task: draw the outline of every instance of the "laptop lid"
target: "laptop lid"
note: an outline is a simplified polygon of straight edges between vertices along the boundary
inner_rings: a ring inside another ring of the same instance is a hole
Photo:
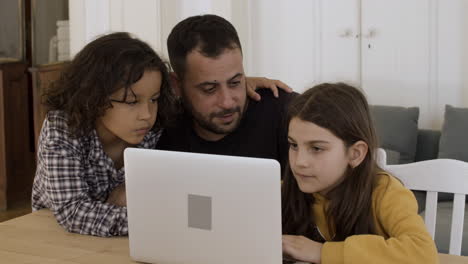
[[[276,160],[155,150],[127,148],[124,154],[129,232],[130,254],[134,260],[161,264],[172,263],[217,263],[245,263],[282,263],[280,176],[280,165]]]

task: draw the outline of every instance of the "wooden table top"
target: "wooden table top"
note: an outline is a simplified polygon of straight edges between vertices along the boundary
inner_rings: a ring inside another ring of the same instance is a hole
[[[0,223],[0,259],[2,263],[21,264],[31,263],[52,264],[83,264],[106,263],[119,264],[138,263],[131,260],[129,256],[128,237],[101,238],[97,237],[68,233],[61,227],[57,223],[52,213],[47,210],[41,210],[24,216]],[[468,264],[468,257],[440,254],[440,264]]]

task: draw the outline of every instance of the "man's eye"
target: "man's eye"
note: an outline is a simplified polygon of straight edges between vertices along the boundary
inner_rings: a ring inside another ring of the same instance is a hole
[[[216,89],[214,87],[212,88],[202,90],[205,92],[203,93],[210,94],[214,93]]]
[[[229,83],[231,87],[235,87],[239,85],[241,82],[239,81],[234,81]]]

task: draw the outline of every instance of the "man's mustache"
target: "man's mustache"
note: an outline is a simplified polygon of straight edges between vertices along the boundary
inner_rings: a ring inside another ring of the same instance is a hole
[[[210,114],[210,118],[221,117],[226,116],[224,115],[229,115],[237,112],[240,113],[241,111],[240,107],[234,107],[236,108],[226,109],[219,112]]]

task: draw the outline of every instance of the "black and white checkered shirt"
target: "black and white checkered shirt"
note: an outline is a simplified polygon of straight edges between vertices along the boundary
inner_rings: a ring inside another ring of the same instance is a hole
[[[37,166],[32,193],[32,206],[33,210],[48,208],[52,210],[59,224],[70,232],[99,236],[119,236],[128,234],[127,213],[127,208],[106,203],[108,196],[115,187],[124,182],[124,169],[116,170],[113,161],[106,155],[94,129],[88,136],[76,138],[72,136],[67,124],[66,115],[60,111],[51,111],[47,115],[40,133],[37,160]],[[149,132],[137,147],[142,148],[154,148],[161,133]]]

